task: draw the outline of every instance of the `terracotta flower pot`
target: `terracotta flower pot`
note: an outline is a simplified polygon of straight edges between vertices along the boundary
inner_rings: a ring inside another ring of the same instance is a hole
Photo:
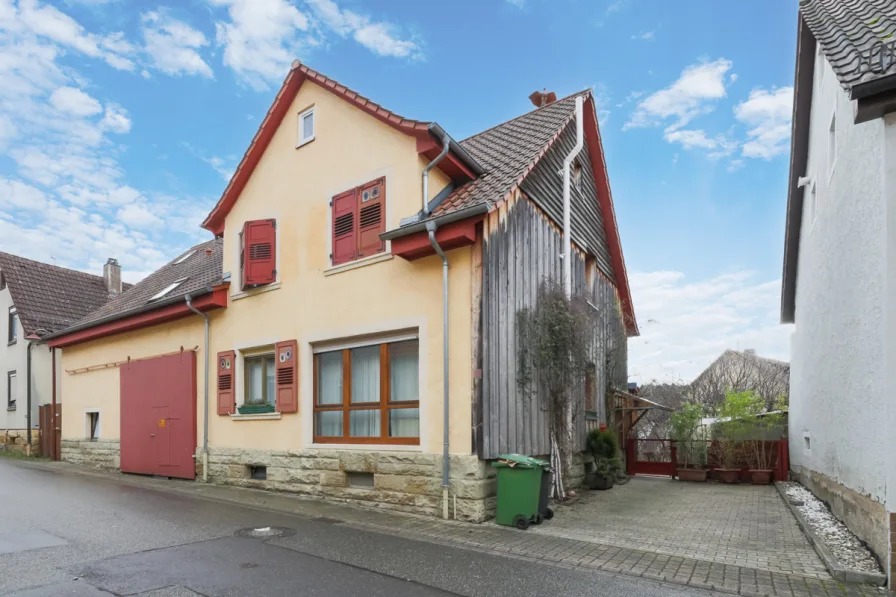
[[[679,469],[676,472],[679,480],[690,482],[706,482],[707,478],[707,471],[703,469]]]
[[[740,469],[731,469],[719,468],[714,470],[718,481],[722,483],[739,483],[740,479]]]
[[[773,471],[764,469],[750,469],[751,481],[752,484],[770,484],[772,481]]]

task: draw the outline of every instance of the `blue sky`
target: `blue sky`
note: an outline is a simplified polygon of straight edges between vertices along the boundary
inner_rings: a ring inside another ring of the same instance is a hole
[[[0,250],[93,272],[111,255],[120,259],[127,279],[133,282],[208,235],[198,224],[220,195],[295,57],[403,115],[438,122],[458,140],[530,109],[528,93],[546,87],[561,96],[589,87],[594,89],[619,225],[642,337],[631,341],[631,372],[637,379],[689,379],[726,348],[756,348],[760,354],[788,359],[790,330],[777,324],[795,47],[796,1],[721,2],[714,0],[466,0],[448,4],[401,0],[181,0],[156,3],[115,0],[0,0]]]

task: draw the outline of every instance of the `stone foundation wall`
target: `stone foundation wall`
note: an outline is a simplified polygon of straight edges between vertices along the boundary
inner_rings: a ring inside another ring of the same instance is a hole
[[[792,472],[798,481],[817,497],[828,505],[832,513],[846,525],[856,536],[865,541],[881,562],[885,571],[889,572],[889,546],[890,518],[884,505],[852,490],[822,474],[800,466],[792,465]]]
[[[0,429],[0,451],[6,451],[25,452],[27,441],[27,429]],[[39,443],[40,433],[39,429],[32,429],[31,453],[36,454],[39,449]]]
[[[437,516],[442,514],[442,457],[438,454],[393,451],[295,450],[277,452],[254,450],[211,448],[209,454],[209,481],[239,486],[275,490],[393,510],[399,510]],[[496,487],[494,468],[474,456],[451,455],[450,460],[450,482],[449,513],[452,518],[479,523],[494,516]],[[257,480],[251,478],[250,466],[266,466],[266,480]],[[201,478],[201,454],[197,450],[197,478]]]
[[[120,470],[120,440],[81,440],[61,439],[61,459],[72,463],[104,469]]]

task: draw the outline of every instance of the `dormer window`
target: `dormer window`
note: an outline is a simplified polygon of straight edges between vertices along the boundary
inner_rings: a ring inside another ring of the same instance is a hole
[[[315,112],[314,108],[312,107],[299,114],[298,119],[298,135],[297,148],[314,140],[316,127]]]

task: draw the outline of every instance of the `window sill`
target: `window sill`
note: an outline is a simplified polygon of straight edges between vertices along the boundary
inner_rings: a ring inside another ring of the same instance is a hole
[[[7,345],[10,346],[15,345],[17,342],[17,340],[11,340],[13,341],[9,341]]]
[[[266,292],[280,289],[283,284],[279,281],[270,284],[247,290],[242,290],[231,295],[231,300],[237,300],[249,297]]]
[[[229,414],[232,421],[245,421],[268,420],[281,420],[281,412],[274,412],[272,413],[246,414]]]
[[[315,140],[315,136],[311,136],[310,138],[305,139],[301,141],[296,145],[296,149],[298,149],[314,141]]]
[[[9,412],[15,411],[17,410],[16,406],[11,406],[6,409],[8,413]]]
[[[328,268],[323,271],[324,276],[328,276],[370,265],[390,260],[393,258],[393,254],[384,252],[385,253],[379,253],[353,261]]]
[[[416,444],[398,445],[394,444],[348,443],[312,443],[306,445],[307,448],[312,449],[343,450],[352,451],[393,451],[422,452],[422,448],[420,444]]]

